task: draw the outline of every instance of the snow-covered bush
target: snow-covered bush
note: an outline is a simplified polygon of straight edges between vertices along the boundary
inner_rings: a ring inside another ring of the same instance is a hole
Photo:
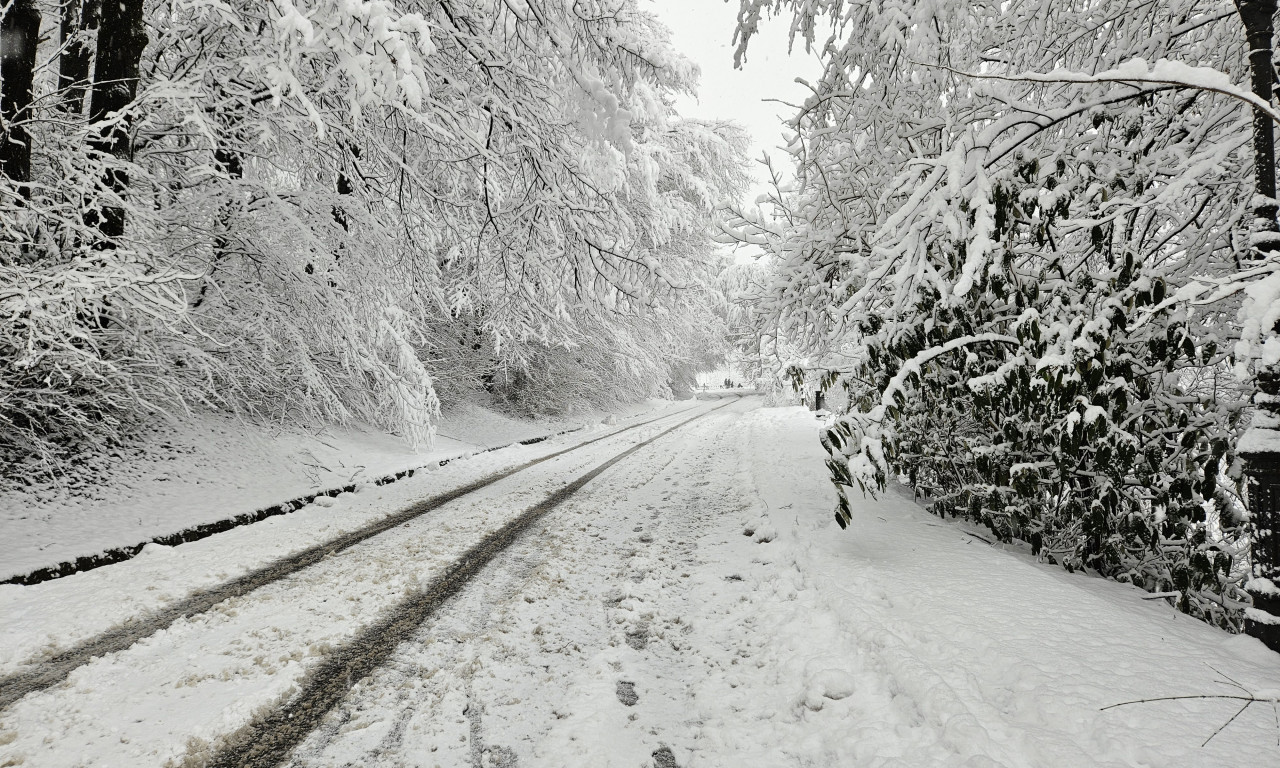
[[[1247,569],[1234,455],[1252,385],[1248,371],[1270,329],[1241,296],[1277,268],[1255,257],[1251,94],[1225,74],[1248,72],[1244,33],[1233,7],[1193,0],[1154,5],[1118,0],[1085,3],[946,3],[743,0],[739,31],[740,56],[764,13],[791,15],[793,40],[817,48],[826,70],[791,123],[797,182],[778,186],[763,212],[737,211],[724,222],[726,237],[766,248],[767,288],[746,299],[767,344],[788,348],[807,384],[847,390],[850,406],[825,432],[829,468],[841,494],[837,520],[848,524],[851,489],[874,490],[901,474],[931,498],[935,511],[980,519],[1003,540],[1026,540],[1045,558],[1180,595],[1179,607],[1225,625],[1238,626],[1245,599],[1240,586]]]
[[[1105,277],[1084,275],[1073,282],[1047,273],[1021,275],[1007,263],[978,281],[965,304],[942,306],[936,294],[920,296],[918,310],[932,321],[887,343],[869,327],[863,366],[837,380],[851,389],[857,406],[823,432],[835,481],[843,486],[883,487],[890,474],[900,476],[927,499],[937,514],[960,516],[985,524],[1001,541],[1026,540],[1035,553],[1070,570],[1087,569],[1155,591],[1179,593],[1181,609],[1233,627],[1245,602],[1240,587],[1242,506],[1226,471],[1232,464],[1245,401],[1221,351],[1193,339],[1213,337],[1213,330],[1166,312],[1150,315],[1135,329],[1127,324],[1161,301],[1163,282],[1139,276],[1132,262]],[[842,492],[839,521],[849,522],[848,497]],[[859,476],[849,469],[870,458]]]

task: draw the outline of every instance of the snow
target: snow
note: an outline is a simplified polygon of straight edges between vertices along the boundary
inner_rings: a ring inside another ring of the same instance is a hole
[[[1255,411],[1253,421],[1237,443],[1237,454],[1243,456],[1273,454],[1280,453],[1280,433],[1274,428],[1276,420],[1264,411]]]
[[[1252,577],[1245,583],[1244,588],[1252,593],[1280,595],[1280,587],[1269,579],[1258,577]]]
[[[363,682],[295,752],[290,765],[405,765],[638,766],[673,759],[678,766],[878,765],[925,766],[1190,766],[1275,764],[1280,749],[1270,704],[1252,706],[1202,748],[1201,744],[1240,707],[1240,701],[1186,700],[1104,707],[1152,697],[1250,692],[1266,700],[1280,687],[1276,657],[1251,638],[1231,636],[1149,600],[1137,589],[1042,565],[1021,551],[986,545],[896,494],[853,503],[850,531],[837,530],[814,417],[802,408],[762,409],[751,398],[691,423],[606,472],[532,530]],[[202,755],[257,711],[285,697],[321,656],[430,577],[473,540],[551,489],[663,428],[661,422],[526,471],[276,584],[183,621],[128,650],[83,666],[62,686],[25,698],[6,711],[0,731],[0,765],[150,765]],[[368,519],[426,493],[427,476],[339,498],[332,508],[316,508],[44,585],[0,589],[0,612],[27,623],[20,637],[4,629],[0,647],[9,650],[42,627],[74,626],[104,595],[93,591],[108,580],[136,599],[212,570],[236,571],[236,554],[246,548],[282,548],[330,518]],[[498,458],[488,454],[442,468],[433,478]],[[15,612],[14,595],[40,594]]]
[[[839,700],[847,698],[856,691],[856,680],[853,675],[843,669],[837,668],[824,669],[811,678],[806,692],[804,704],[809,710],[820,711],[825,705],[824,699]]]
[[[474,405],[461,405],[443,414],[434,450],[415,453],[397,436],[363,430],[330,428],[314,433],[303,429],[254,425],[232,417],[205,415],[155,433],[146,451],[120,457],[104,467],[96,479],[65,490],[48,485],[0,492],[0,580],[114,548],[129,546],[205,523],[218,521],[324,490],[362,482],[519,441],[598,422],[605,414],[592,412],[566,420],[523,421]],[[619,408],[617,415],[625,417],[672,405],[666,401],[651,400]]]
[[[743,376],[731,367],[726,366],[710,371],[696,373],[696,382],[700,388],[719,391],[723,388],[725,380],[730,380],[735,387],[743,382]]]
[[[1236,344],[1235,353],[1242,360],[1237,365],[1237,374],[1243,378],[1248,376],[1244,361],[1255,356],[1260,357],[1262,365],[1272,365],[1280,361],[1280,346],[1272,331],[1280,321],[1280,273],[1273,273],[1247,286],[1244,292],[1246,297],[1238,313],[1238,319],[1241,324],[1241,338]]]
[[[0,623],[0,675],[12,673],[35,656],[52,654],[121,623],[175,603],[193,593],[240,576],[276,560],[364,526],[376,517],[408,506],[414,502],[475,481],[483,477],[606,433],[599,426],[568,436],[472,456],[384,486],[361,486],[359,492],[321,498],[297,511],[176,547],[148,543],[139,558],[31,586],[0,585],[0,612],[7,620]],[[657,401],[658,406],[675,414],[684,413],[689,405]],[[241,511],[223,508],[223,514]]]
[[[1149,65],[1142,57],[1134,57],[1109,70],[1093,73],[1080,72],[1059,68],[1046,73],[1029,72],[1013,75],[1004,75],[984,73],[968,73],[970,78],[1049,83],[1103,83],[1108,82],[1169,84],[1219,93],[1243,102],[1280,122],[1280,115],[1273,107],[1246,88],[1235,84],[1228,73],[1210,67],[1190,65],[1162,58]]]
[[[1265,624],[1269,625],[1280,624],[1280,618],[1265,611],[1250,607],[1245,609],[1245,615],[1247,619],[1259,624]]]
[[[1095,405],[1088,405],[1085,410],[1082,420],[1085,424],[1092,424],[1099,420],[1107,420],[1108,416],[1106,410],[1099,406]]]
[[[924,365],[936,358],[961,348],[982,343],[995,342],[1017,346],[1020,342],[1015,338],[1004,334],[988,332],[956,338],[936,347],[929,348],[919,353],[912,358],[902,363],[900,369],[885,387],[881,397],[881,405],[885,408],[896,407],[895,396],[905,395],[908,382],[911,376],[919,375]]]

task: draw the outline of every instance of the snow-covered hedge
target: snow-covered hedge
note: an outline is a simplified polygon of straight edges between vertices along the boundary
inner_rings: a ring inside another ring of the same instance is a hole
[[[1258,367],[1280,361],[1274,284],[1280,263],[1259,256],[1270,241],[1264,201],[1254,195],[1253,107],[1265,122],[1274,112],[1250,92],[1245,32],[1234,6],[1206,0],[1057,2],[850,3],[840,0],[744,0],[739,18],[739,57],[767,14],[789,16],[793,42],[819,51],[826,70],[792,121],[795,182],[779,182],[761,210],[732,211],[723,224],[725,238],[765,248],[761,288],[741,298],[744,321],[807,386],[847,391],[850,405],[824,432],[831,475],[841,494],[837,520],[847,524],[851,495],[903,476],[932,500],[935,511],[982,520],[1003,540],[1023,539],[1045,558],[1178,595],[1179,607],[1225,626],[1239,626],[1247,599],[1241,587],[1250,568],[1235,456]]]

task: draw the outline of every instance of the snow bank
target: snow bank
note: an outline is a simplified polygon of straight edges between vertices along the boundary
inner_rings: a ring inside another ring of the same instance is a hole
[[[590,413],[575,421],[527,421],[514,419],[477,406],[463,406],[443,415],[435,448],[428,452],[413,452],[396,436],[363,430],[331,428],[317,432],[248,423],[231,417],[204,414],[182,425],[157,431],[139,453],[118,456],[99,469],[95,481],[74,479],[69,489],[46,484],[0,492],[0,580],[48,569],[60,576],[131,557],[148,541],[176,544],[301,508],[314,500],[369,484],[390,481],[455,458],[596,423],[603,414]],[[669,405],[668,401],[652,400],[622,407],[613,416],[629,417]]]

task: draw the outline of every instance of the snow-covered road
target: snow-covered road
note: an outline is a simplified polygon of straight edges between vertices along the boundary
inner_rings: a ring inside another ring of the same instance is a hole
[[[357,684],[288,757],[291,765],[482,766],[1207,766],[1280,764],[1280,729],[1272,704],[1254,704],[1205,746],[1200,745],[1244,703],[1225,699],[1156,702],[1103,710],[1109,704],[1164,696],[1238,693],[1224,678],[1265,699],[1280,694],[1280,659],[1248,638],[1232,637],[1173,612],[1130,588],[1039,565],[1022,553],[993,548],[894,495],[859,505],[850,532],[836,529],[813,416],[800,409],[764,409],[751,397],[691,421],[610,468],[548,514],[419,625],[381,666]],[[133,646],[80,667],[62,685],[28,696],[0,712],[0,766],[199,765],[217,761],[229,735],[288,702],[326,658],[420,591],[474,544],[569,481],[690,416],[690,411],[539,464],[286,578],[170,626]],[[115,590],[150,574],[153,596],[128,603],[136,613],[249,567],[221,548],[236,540],[252,550],[288,551],[300,523],[258,525],[48,585],[0,590],[9,629],[0,629],[0,663],[15,670],[43,645],[61,648],[129,612],[93,607],[117,568]],[[322,512],[342,531],[413,502],[416,485],[355,493]],[[92,627],[74,632],[77,610]]]

